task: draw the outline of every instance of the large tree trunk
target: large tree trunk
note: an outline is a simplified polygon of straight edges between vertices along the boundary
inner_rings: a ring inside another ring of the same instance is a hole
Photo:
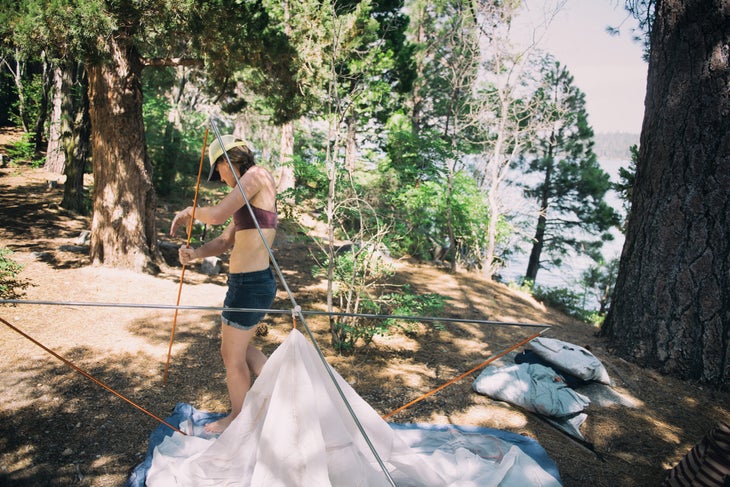
[[[631,211],[613,299],[603,330],[620,355],[678,377],[726,385],[730,374],[730,162],[730,61],[728,57],[730,33],[730,12],[725,1],[666,0],[658,3],[652,34],[645,113]]]
[[[66,180],[64,186],[64,194],[60,207],[82,214],[86,214],[88,210],[85,205],[84,176],[91,149],[90,145],[91,125],[89,113],[88,86],[86,73],[82,65],[74,63],[65,69],[73,72],[74,84],[80,88],[78,94],[69,96],[65,101],[70,104],[65,112],[69,118],[73,117],[73,122],[70,132],[63,134],[64,160],[68,161],[64,169]]]
[[[66,178],[61,206],[68,210],[83,214],[87,212],[84,202],[83,178],[90,151],[90,123],[88,111],[88,94],[86,76],[83,66],[76,62],[59,63],[53,70],[54,84],[46,163],[44,167],[47,171],[57,174],[64,174]]]
[[[123,34],[110,40],[109,45],[111,51],[110,60],[105,63],[87,66],[92,137],[92,155],[94,179],[93,212],[90,255],[93,263],[139,271],[157,272],[158,268],[155,262],[157,253],[155,218],[156,197],[152,182],[152,167],[146,150],[142,111],[141,73],[142,67],[139,56],[126,42]]]

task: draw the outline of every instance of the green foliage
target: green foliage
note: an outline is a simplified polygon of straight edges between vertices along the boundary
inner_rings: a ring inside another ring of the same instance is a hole
[[[50,2],[41,0],[28,0],[17,4],[16,8],[7,10],[7,25],[12,34],[12,43],[23,51],[28,58],[39,57],[41,52],[45,52],[49,59],[74,59],[97,60],[107,54],[105,41],[113,32],[117,25],[117,21],[107,9],[107,2],[100,0],[86,0],[82,2],[71,0],[55,0]],[[127,8],[130,13],[134,9]]]
[[[179,121],[176,125],[169,121],[172,107],[168,98],[164,96],[153,96],[144,97],[143,112],[147,150],[154,169],[153,173],[155,189],[161,196],[166,196],[172,193],[179,183],[176,179],[176,175],[180,174],[192,177],[196,177],[198,173],[204,133],[200,128],[205,122],[205,116],[199,112],[191,111],[179,113]],[[201,177],[208,177],[205,166]],[[148,77],[144,77],[150,83],[154,82]],[[154,89],[149,89],[149,93],[154,93]]]
[[[7,152],[12,161],[19,162],[29,162],[32,167],[41,167],[44,163],[45,158],[37,158],[35,152],[35,145],[33,141],[34,134],[30,133],[23,133],[19,140],[13,142],[7,146]]]
[[[513,281],[508,283],[508,287],[512,288],[517,290],[531,295],[535,286],[534,280],[528,278],[522,277],[517,283]]]
[[[397,292],[384,293],[379,295],[369,293],[361,299],[358,313],[364,315],[380,315],[377,317],[361,316],[350,319],[339,319],[333,324],[339,336],[339,342],[335,343],[339,352],[355,352],[359,342],[365,347],[369,345],[376,336],[386,336],[401,330],[407,333],[413,333],[417,324],[431,325],[435,330],[444,330],[443,325],[437,322],[433,324],[398,317],[411,316],[437,316],[443,309],[447,298],[438,294],[416,294],[412,292],[410,286],[406,285]],[[340,283],[338,295],[344,290]],[[397,317],[385,318],[389,314]]]
[[[595,313],[584,309],[585,295],[568,288],[557,287],[551,288],[535,286],[532,291],[533,297],[548,306],[583,321],[589,322]]]
[[[444,161],[454,156],[442,138],[427,132],[429,136],[414,134],[410,121],[403,114],[395,114],[388,123],[388,158],[380,164],[382,197],[391,209],[394,229],[385,239],[389,247],[398,254],[406,254],[423,259],[454,259],[470,268],[475,268],[481,262],[486,245],[489,214],[485,196],[473,176],[464,171],[446,172]],[[511,229],[503,217],[498,223],[498,243],[505,243]]]
[[[9,108],[18,101],[18,97],[13,85],[12,77],[8,71],[4,69],[0,69],[0,126],[7,126],[11,124],[12,114]],[[2,49],[0,47],[0,53],[2,53]]]
[[[294,197],[296,202],[300,203],[307,200],[325,201],[328,187],[329,183],[323,159],[315,157],[311,159],[306,159],[300,154],[296,154],[293,159],[295,180],[295,184],[291,192]]]
[[[360,339],[367,344],[371,343],[374,336],[385,335],[388,331],[388,327],[383,325],[382,322],[373,320],[369,323],[363,323],[364,319],[357,321],[337,321],[332,325],[340,339],[335,345],[336,350],[340,353],[352,353],[356,351],[356,344]]]
[[[486,227],[488,220],[487,208],[482,195],[473,178],[461,172],[455,174],[449,191],[449,183],[442,178],[403,188],[394,197],[395,206],[399,209],[399,221],[402,231],[388,237],[389,241],[403,252],[418,258],[429,259],[439,258],[435,253],[435,248],[441,248],[450,246],[448,228],[450,223],[454,236],[454,257],[468,265],[479,260],[485,245]]]
[[[0,247],[0,298],[5,299],[17,299],[21,298],[23,294],[22,290],[28,286],[28,283],[19,279],[18,275],[23,269],[22,265],[12,260],[12,251],[6,248]]]
[[[398,317],[413,316],[421,316],[425,317],[436,316],[443,310],[447,298],[438,294],[415,295],[409,286],[405,286],[400,292],[383,294],[377,300],[367,301],[363,303],[362,313],[376,315],[393,315]],[[426,323],[415,320],[400,318],[386,318],[380,317],[374,318],[361,317],[350,321],[338,321],[336,325],[341,333],[345,336],[339,351],[356,352],[356,345],[360,341],[367,347],[376,336],[386,336],[401,330],[407,333],[414,333],[417,324],[430,325],[437,330],[445,330],[443,324],[438,322]]]
[[[349,313],[376,313],[379,308],[379,291],[383,281],[394,274],[393,268],[385,262],[382,254],[372,245],[360,247],[353,245],[335,255],[332,263],[334,292],[333,296],[339,303],[339,308]],[[366,345],[371,342],[373,337],[386,331],[388,326],[381,322],[358,318],[339,319],[332,324],[333,332],[333,344],[340,351],[354,350],[357,342],[361,339]],[[313,270],[314,276],[327,277],[328,265],[318,265]],[[329,258],[325,254],[323,261],[329,263]]]
[[[475,17],[481,6],[471,5],[465,2],[440,1],[423,1],[417,0],[409,3],[411,37],[413,41],[412,52],[412,61],[418,76],[414,80],[413,93],[416,113],[413,119],[415,132],[427,135],[428,131],[438,138],[447,140],[447,144],[457,146],[469,131],[470,124],[461,122],[473,108],[473,85],[478,75],[479,65],[478,45],[480,34],[478,21]]]
[[[623,220],[621,228],[624,232],[629,216],[631,207],[631,203],[636,176],[636,167],[639,155],[639,149],[637,145],[630,146],[631,159],[628,167],[619,167],[619,181],[613,185],[613,189],[619,194],[624,212]]]
[[[38,118],[40,111],[40,101],[43,95],[43,82],[42,75],[38,74],[24,75],[21,80],[22,102],[21,97],[15,98],[11,104],[9,118],[14,125],[24,127],[31,127],[34,121]],[[20,59],[15,62],[22,62]],[[21,102],[24,106],[20,106]]]
[[[405,285],[399,293],[392,293],[381,295],[379,314],[388,314],[396,316],[438,316],[442,311],[448,298],[436,293],[422,294],[417,294],[413,293],[410,285]],[[414,325],[421,322],[411,320],[407,320],[396,318],[387,318],[384,324],[390,332],[396,327],[410,332],[414,329]],[[436,322],[433,325],[436,330],[443,330],[445,329],[442,323]]]
[[[598,315],[605,315],[610,305],[619,265],[619,259],[615,258],[606,263],[602,258],[594,265],[585,270],[581,277],[581,283],[587,295],[595,298],[599,305]]]
[[[619,224],[618,214],[605,200],[606,193],[611,187],[610,177],[599,165],[593,149],[593,131],[589,124],[585,104],[585,96],[573,83],[573,78],[565,67],[547,57],[543,71],[543,82],[534,95],[536,106],[541,107],[537,115],[548,128],[530,141],[527,152],[517,165],[527,174],[533,173],[537,176],[533,182],[521,184],[526,197],[537,202],[539,206],[533,249],[526,277],[535,279],[538,268],[535,263],[546,261],[559,266],[561,259],[571,251],[598,259],[603,242],[613,238],[609,231],[611,227]]]
[[[619,264],[619,259],[613,259],[607,263],[601,260],[583,272],[578,286],[581,291],[577,291],[573,288],[536,286],[534,280],[524,277],[517,283],[511,282],[507,285],[512,288],[529,294],[549,307],[554,308],[568,315],[589,323],[599,326],[603,321],[609,308]],[[587,306],[588,300],[598,303],[600,309],[596,310]]]
[[[402,113],[395,113],[388,121],[385,128],[387,133],[386,150],[389,157],[387,164],[382,170],[392,169],[391,175],[395,180],[391,183],[397,185],[414,185],[421,181],[437,179],[443,172],[443,161],[449,157],[449,150],[445,141],[435,133],[428,131],[416,133],[413,129],[410,119]]]

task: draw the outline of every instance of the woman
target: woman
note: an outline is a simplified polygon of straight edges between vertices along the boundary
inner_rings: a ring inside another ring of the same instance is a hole
[[[268,246],[272,246],[276,233],[277,223],[275,182],[269,171],[255,164],[253,154],[245,142],[230,135],[220,137],[233,166],[232,170],[217,139],[210,145],[209,154],[211,165],[208,181],[221,180],[234,189],[215,206],[195,208],[195,220],[214,225],[224,224],[232,215],[233,220],[218,237],[197,248],[182,246],[179,250],[180,261],[184,266],[195,259],[219,255],[232,248],[229,265],[228,288],[224,303],[224,307],[264,309],[270,308],[276,293],[276,284],[273,273],[269,266],[269,254],[238,186],[239,181],[253,210]],[[209,433],[221,433],[240,412],[246,395],[251,385],[251,371],[258,376],[266,360],[266,356],[250,344],[263,313],[237,312],[224,310],[222,314],[221,352],[226,371],[226,381],[232,410],[229,415],[205,426]],[[172,222],[170,235],[174,235],[182,225],[190,225],[193,208],[189,207],[176,214]]]

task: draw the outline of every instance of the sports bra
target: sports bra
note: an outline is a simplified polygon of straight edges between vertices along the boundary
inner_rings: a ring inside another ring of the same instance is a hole
[[[235,231],[250,229],[255,229],[256,225],[252,218],[247,203],[234,213],[233,216]],[[259,224],[260,228],[271,228],[276,229],[278,225],[278,216],[276,211],[270,211],[261,209],[255,206],[251,206],[254,214]]]

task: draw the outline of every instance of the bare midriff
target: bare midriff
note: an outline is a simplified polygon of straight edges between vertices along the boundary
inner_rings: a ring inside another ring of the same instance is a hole
[[[236,232],[234,245],[230,255],[229,270],[230,273],[240,273],[253,272],[263,270],[269,267],[270,256],[267,249],[262,240],[258,229],[252,229],[241,230]],[[262,232],[269,246],[273,245],[276,233],[276,229],[268,229],[264,228]]]

